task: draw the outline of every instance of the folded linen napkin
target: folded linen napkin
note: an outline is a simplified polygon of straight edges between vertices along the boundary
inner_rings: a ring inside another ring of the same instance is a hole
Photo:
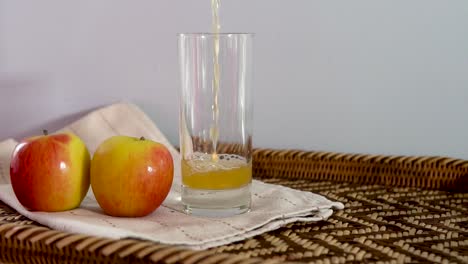
[[[64,212],[29,212],[23,208],[16,198],[9,182],[9,164],[11,153],[17,143],[12,139],[0,142],[0,199],[26,217],[57,230],[115,238],[134,237],[169,244],[175,244],[189,247],[195,249],[205,249],[226,244],[237,241],[278,228],[288,223],[299,221],[309,222],[322,220],[327,218],[333,213],[333,209],[340,209],[344,207],[342,203],[330,201],[324,197],[313,193],[300,191],[282,186],[263,183],[254,179],[252,186],[252,209],[249,213],[227,218],[204,218],[187,215],[182,212],[182,206],[180,202],[180,155],[168,141],[151,120],[138,108],[134,105],[125,103],[119,103],[95,111],[61,130],[73,132],[83,139],[92,154],[100,143],[109,137],[116,135],[140,136],[157,141],[166,145],[173,156],[174,162],[174,181],[169,195],[161,207],[148,216],[139,218],[125,218],[113,217],[103,214],[90,190],[79,208]]]

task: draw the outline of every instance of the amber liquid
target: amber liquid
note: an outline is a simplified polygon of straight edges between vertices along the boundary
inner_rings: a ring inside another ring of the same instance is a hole
[[[196,189],[222,190],[227,189],[234,189],[242,187],[250,183],[252,176],[252,169],[251,162],[246,162],[246,160],[240,156],[227,154],[218,154],[219,158],[217,161],[213,161],[210,155],[204,154],[197,154],[193,160],[182,160],[182,179],[185,186]]]
[[[217,149],[217,145],[219,137],[219,115],[218,98],[220,77],[219,56],[219,34],[220,30],[219,15],[219,8],[220,0],[211,0],[212,16],[212,29],[214,34],[213,43],[214,48],[213,61],[213,81],[212,85],[213,89],[213,103],[212,107],[213,111],[213,124],[210,129],[210,138],[213,144],[213,150],[212,159],[216,161],[218,160]]]

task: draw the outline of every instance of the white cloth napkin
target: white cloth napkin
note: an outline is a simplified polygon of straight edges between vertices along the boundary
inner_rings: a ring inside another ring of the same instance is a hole
[[[180,199],[180,155],[173,147],[150,119],[139,109],[133,104],[119,103],[95,111],[66,127],[62,130],[71,131],[82,138],[92,154],[103,140],[115,135],[126,135],[138,137],[142,136],[165,144],[170,150],[174,159],[174,182],[169,195],[161,207],[148,216],[140,218],[122,218],[107,216],[100,209],[91,191],[87,195],[79,208],[70,211],[53,213],[41,212],[29,212],[22,207],[16,198],[9,182],[9,164],[11,152],[17,143],[13,140],[0,141],[0,199],[25,216],[51,228],[63,231],[115,238],[134,237],[163,243],[183,245],[195,249],[204,249],[226,244],[237,241],[278,228],[288,223],[299,221],[311,222],[326,219],[333,213],[333,209],[340,209],[344,207],[342,203],[330,201],[324,197],[313,193],[300,191],[277,185],[268,184],[254,180],[252,186],[252,209],[249,213],[227,218],[201,218],[183,214]]]

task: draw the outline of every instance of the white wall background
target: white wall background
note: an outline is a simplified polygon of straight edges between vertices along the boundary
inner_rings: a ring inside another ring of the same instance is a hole
[[[468,1],[411,0],[376,1],[372,0],[339,1],[321,0],[221,0],[221,20],[223,31],[257,32],[255,56],[255,117],[254,144],[258,147],[293,148],[347,152],[417,155],[440,155],[468,158]],[[18,138],[38,133],[43,126],[53,130],[96,107],[122,100],[134,102],[145,110],[174,144],[178,144],[178,97],[179,93],[176,32],[210,31],[211,17],[209,0],[149,1],[84,0],[78,1],[32,1],[0,0],[0,140],[9,137]]]

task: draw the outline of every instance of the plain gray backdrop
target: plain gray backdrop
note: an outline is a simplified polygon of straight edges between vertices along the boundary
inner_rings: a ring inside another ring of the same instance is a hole
[[[342,1],[320,0],[221,0],[221,17],[222,31],[255,33],[254,142],[255,147],[290,148],[347,152],[408,155],[438,155],[468,158],[468,1],[408,0],[381,1],[369,0]],[[56,129],[97,107],[118,101],[131,101],[143,109],[174,144],[178,145],[178,106],[179,84],[177,44],[177,32],[210,32],[211,13],[209,0],[123,1],[110,0],[92,1],[32,1],[0,0],[0,140],[10,137],[19,138],[40,133],[42,128]]]

